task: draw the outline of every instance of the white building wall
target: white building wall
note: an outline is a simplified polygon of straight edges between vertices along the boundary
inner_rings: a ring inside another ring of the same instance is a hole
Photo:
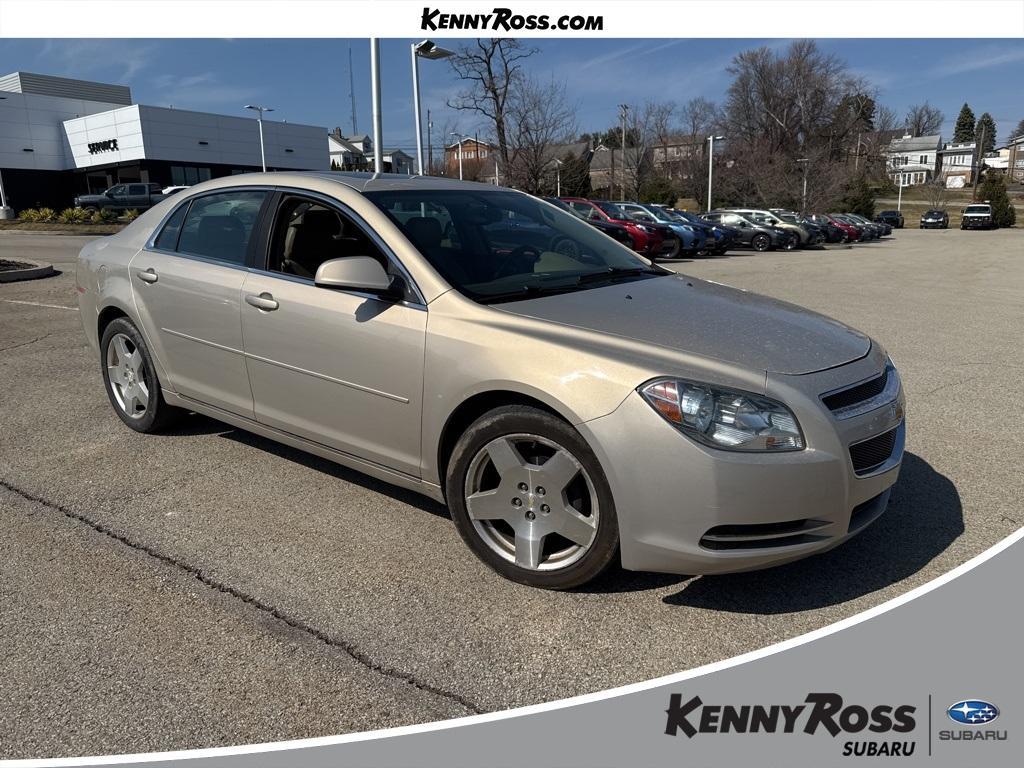
[[[72,167],[62,124],[66,120],[115,109],[121,106],[117,104],[10,91],[0,91],[0,168],[48,170],[62,170]]]

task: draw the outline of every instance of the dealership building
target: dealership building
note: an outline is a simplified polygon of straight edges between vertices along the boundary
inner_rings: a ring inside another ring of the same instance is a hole
[[[16,210],[44,205],[59,210],[71,206],[75,194],[101,192],[117,183],[127,182],[190,185],[206,179],[262,169],[258,119],[134,104],[127,86],[18,72],[0,77],[0,176],[8,205]],[[327,170],[331,166],[325,127],[263,120],[263,146],[268,170]]]

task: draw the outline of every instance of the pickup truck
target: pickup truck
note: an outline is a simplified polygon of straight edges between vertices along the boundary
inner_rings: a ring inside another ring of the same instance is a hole
[[[112,209],[121,211],[134,209],[140,211],[145,210],[155,205],[164,199],[165,195],[161,193],[161,185],[152,183],[130,183],[115,185],[101,194],[82,195],[75,197],[74,202],[75,207],[90,210]]]

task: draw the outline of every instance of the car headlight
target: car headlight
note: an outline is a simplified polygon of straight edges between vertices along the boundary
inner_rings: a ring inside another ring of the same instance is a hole
[[[643,385],[639,391],[649,405],[667,421],[689,437],[706,445],[729,450],[774,452],[801,450],[806,446],[795,415],[783,404],[764,396],[678,379],[660,378]]]
[[[650,233],[652,230],[648,227],[642,224],[635,224],[636,227],[641,231],[646,233]]]

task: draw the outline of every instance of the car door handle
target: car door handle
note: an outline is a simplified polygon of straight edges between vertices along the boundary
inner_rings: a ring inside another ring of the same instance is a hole
[[[141,270],[136,273],[138,278],[144,282],[151,284],[158,282],[158,276],[153,268],[149,268],[146,270]]]
[[[252,306],[265,311],[272,311],[278,309],[279,305],[277,301],[273,299],[272,294],[265,292],[258,295],[250,294],[245,295],[245,301]]]

